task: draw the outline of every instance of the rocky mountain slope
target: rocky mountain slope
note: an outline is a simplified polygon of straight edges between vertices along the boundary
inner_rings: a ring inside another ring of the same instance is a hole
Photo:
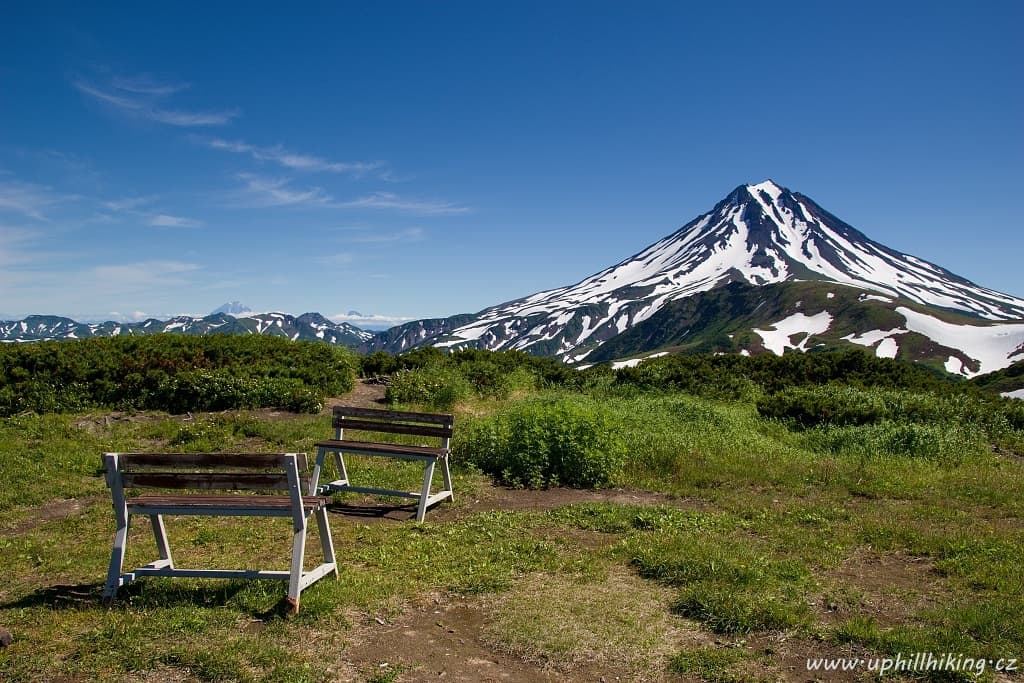
[[[819,348],[856,344],[871,346],[880,354],[927,360],[966,375],[1003,368],[1024,354],[1024,300],[978,286],[938,266],[880,245],[804,196],[769,181],[739,187],[709,211],[643,251],[574,285],[546,291],[489,308],[474,315],[409,323],[371,341],[368,348],[400,352],[425,343],[447,348],[516,349],[577,363],[611,359],[677,345],[688,334],[686,347],[755,352]],[[805,282],[827,283],[838,289],[815,311],[778,308],[773,320],[764,304],[781,290],[768,288]],[[858,318],[849,321],[836,307],[849,300],[846,290],[856,292]],[[731,344],[708,341],[709,329],[733,329]],[[786,341],[793,335],[805,338],[800,345]],[[736,327],[740,319],[750,323],[742,330]],[[739,287],[718,293],[732,283]],[[761,325],[766,334],[754,332]]]

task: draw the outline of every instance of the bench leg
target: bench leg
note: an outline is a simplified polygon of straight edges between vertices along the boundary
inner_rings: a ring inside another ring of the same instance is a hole
[[[173,569],[174,566],[165,527],[163,522],[162,515],[150,515],[150,519],[155,538],[160,559],[166,563],[165,566]]]
[[[441,459],[442,469],[442,473],[445,490],[449,492],[449,499],[453,501],[454,499],[453,487],[452,482],[449,465],[448,458],[446,457]]]
[[[329,527],[327,516],[327,512],[325,508],[321,508],[315,512],[324,560],[325,564],[334,564],[333,574],[336,579],[339,575],[336,560],[334,546]]]
[[[112,603],[119,587],[125,554],[130,518],[126,515],[118,521],[118,527],[115,533],[113,543],[113,549],[109,565],[107,578],[103,594],[103,602],[108,605]]]
[[[293,614],[298,612],[302,587],[302,580],[306,535],[306,522],[304,518],[301,523],[296,522],[294,533],[288,593],[289,613]]]
[[[346,466],[344,461],[342,452],[336,450],[335,454],[335,458],[338,471],[339,480],[344,484],[348,484],[349,480]]]
[[[435,460],[429,460],[425,468],[425,472],[424,481],[422,489],[416,518],[417,522],[423,522],[428,504],[432,482],[432,479],[435,466]]]
[[[317,454],[314,466],[309,479],[309,483],[307,495],[313,496],[318,494],[319,479],[322,469],[324,454],[323,448],[319,448]]]

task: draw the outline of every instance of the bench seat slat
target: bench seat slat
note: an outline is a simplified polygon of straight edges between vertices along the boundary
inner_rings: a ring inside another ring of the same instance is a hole
[[[425,457],[440,457],[449,454],[448,448],[436,447],[390,444],[344,440],[326,440],[315,443],[317,449],[333,450],[373,455],[377,454],[393,456],[398,455],[405,455]]]
[[[433,426],[393,422],[381,422],[359,419],[345,419],[337,424],[336,427],[348,430],[357,430],[392,433],[410,435],[448,438],[452,436],[453,430],[451,426]]]
[[[154,488],[222,490],[287,490],[289,486],[287,474],[283,473],[221,472],[172,472],[139,471],[122,473],[123,485],[127,488],[145,487]]]
[[[435,424],[452,424],[454,420],[453,414],[441,414],[399,411],[343,406],[336,406],[333,411],[334,419],[334,427],[344,426],[341,422],[341,418],[354,417],[381,420],[393,420],[401,422],[417,422]]]
[[[220,495],[198,494],[184,495],[162,494],[146,494],[128,499],[127,506],[130,511],[134,512],[153,507],[200,508],[215,510],[232,508],[237,509],[269,510],[276,509],[291,511],[291,500],[289,496],[258,495]],[[322,496],[303,496],[302,501],[304,510],[316,510],[326,506],[329,499]]]
[[[118,455],[124,469],[130,469],[136,467],[186,467],[259,468],[280,468],[284,463],[286,454],[274,453],[126,453]],[[297,466],[301,472],[307,468],[306,453],[295,453]]]

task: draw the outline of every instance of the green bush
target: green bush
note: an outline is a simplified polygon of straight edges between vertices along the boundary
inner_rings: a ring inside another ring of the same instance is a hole
[[[505,484],[518,487],[539,488],[559,485],[577,488],[594,488],[608,485],[620,475],[626,452],[617,421],[611,413],[587,397],[560,397],[525,401],[517,403],[467,427],[456,444],[456,456],[479,467]]]
[[[174,412],[236,408],[279,407],[297,411],[317,411],[324,398],[349,392],[354,384],[355,357],[347,350],[321,343],[297,342],[275,337],[218,335],[200,336],[163,334],[146,336],[86,339],[0,346],[0,416],[28,412],[71,412],[95,407],[168,410]]]
[[[434,408],[448,410],[457,402],[469,397],[473,392],[473,386],[458,370],[444,366],[427,366],[422,368],[402,370],[397,372],[392,376],[385,395],[387,401],[391,403],[412,403],[425,405]]]
[[[987,446],[984,436],[979,430],[971,426],[956,423],[944,425],[885,421],[877,424],[845,427],[821,426],[806,432],[803,437],[809,449],[819,452],[850,455],[868,458],[880,456],[889,457],[906,457],[932,459],[952,464],[986,452]]]
[[[715,355],[704,354],[688,355],[676,354],[648,360],[632,368],[622,368],[617,371],[617,384],[651,390],[679,390],[708,398],[723,400],[748,400],[761,392],[774,393],[794,386],[818,386],[836,382],[858,387],[878,387],[953,392],[960,386],[928,368],[901,361],[877,357],[860,349],[846,351],[818,353],[795,353],[779,356],[764,354],[748,357],[735,354]]]
[[[301,380],[294,378],[275,378],[237,377],[222,371],[200,371],[183,373],[169,379],[161,386],[160,391],[164,408],[171,412],[180,413],[191,411],[216,411],[236,408],[251,409],[266,407],[279,407],[296,412],[318,412],[322,407],[322,401]]]
[[[995,439],[1019,435],[1024,428],[1024,404],[1013,400],[966,393],[943,395],[925,391],[919,392],[876,388],[868,389],[833,384],[819,387],[792,387],[757,400],[758,413],[763,417],[782,420],[800,428],[857,426],[893,422],[949,426],[970,426]]]
[[[811,427],[822,424],[838,426],[871,424],[890,417],[890,411],[879,395],[840,385],[829,385],[824,387],[801,387],[791,388],[759,399],[756,404],[759,414],[763,417],[789,421],[803,427]]]

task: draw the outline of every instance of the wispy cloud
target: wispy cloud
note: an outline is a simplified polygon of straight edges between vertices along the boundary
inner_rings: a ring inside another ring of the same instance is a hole
[[[14,226],[0,224],[0,267],[6,267],[24,264],[32,261],[33,257],[26,247],[38,237],[34,231]]]
[[[382,244],[403,242],[417,242],[422,240],[425,234],[423,229],[418,227],[413,227],[395,232],[369,232],[348,236],[342,240],[346,242],[361,244]]]
[[[187,276],[200,270],[200,265],[173,261],[160,261],[156,260],[127,264],[103,265],[92,268],[92,275],[108,289],[136,289],[160,286],[180,286],[188,283]]]
[[[111,211],[118,212],[132,211],[154,203],[158,200],[158,196],[145,196],[143,197],[127,197],[103,201],[101,202],[102,206]]]
[[[214,149],[241,154],[247,154],[256,160],[273,162],[290,169],[302,171],[346,173],[358,176],[385,167],[384,163],[379,161],[367,162],[344,162],[330,161],[316,156],[289,151],[280,145],[265,147],[258,146],[239,141],[234,141],[215,138],[204,141],[206,145]]]
[[[181,127],[195,127],[225,125],[240,114],[237,109],[199,112],[168,108],[163,104],[165,100],[176,93],[189,87],[189,84],[162,84],[147,76],[141,77],[114,77],[106,84],[100,85],[81,79],[73,81],[73,86],[81,92],[101,102],[130,115],[165,124]]]
[[[5,210],[12,211],[35,220],[44,221],[48,220],[46,211],[52,206],[80,198],[76,195],[61,194],[46,186],[18,181],[2,181],[0,185],[0,211]]]
[[[197,220],[188,218],[164,214],[157,214],[150,218],[149,224],[156,227],[189,228],[201,227],[203,223]]]
[[[155,195],[147,196],[124,197],[100,201],[100,206],[116,215],[121,217],[125,215],[137,217],[150,226],[170,228],[196,228],[201,227],[205,224],[200,220],[181,216],[170,213],[161,207],[155,205],[160,201],[160,197]],[[113,216],[107,215],[101,217],[107,221],[118,220]]]
[[[288,180],[276,178],[269,178],[247,173],[237,175],[244,185],[241,191],[241,205],[256,208],[279,206],[316,206],[325,207],[330,205],[332,197],[319,187],[314,187],[302,190],[290,188]]]
[[[339,201],[318,185],[301,189],[294,187],[289,179],[268,177],[250,173],[241,173],[236,176],[244,185],[238,192],[237,206],[256,208],[280,206],[300,206],[310,208],[339,209],[390,209],[420,215],[465,214],[471,209],[450,202],[430,201],[404,198],[394,193],[377,193],[352,200]],[[413,237],[415,232],[410,232],[405,237]],[[400,234],[393,239],[401,239]]]
[[[135,76],[116,76],[111,79],[111,85],[119,90],[143,95],[160,96],[168,96],[191,87],[189,83],[161,83],[146,73]]]
[[[338,208],[371,208],[394,209],[407,212],[425,215],[450,214],[459,214],[468,213],[471,209],[450,202],[423,200],[405,198],[391,192],[379,192],[359,198],[335,204]]]
[[[331,266],[351,264],[354,260],[354,255],[347,252],[341,252],[339,253],[329,254],[316,257],[315,261],[321,264]]]
[[[123,313],[116,311],[111,311],[108,314],[110,320],[122,322],[141,322],[153,316],[143,311],[134,311],[130,313]]]
[[[224,125],[239,115],[238,110],[234,110],[214,112],[194,112],[154,109],[149,112],[152,119],[162,123],[182,127],[192,127]]]
[[[366,328],[383,329],[404,323],[416,319],[412,317],[395,316],[391,316],[375,314],[362,314],[351,310],[349,313],[326,316],[331,320],[335,322],[347,322],[356,326]]]

